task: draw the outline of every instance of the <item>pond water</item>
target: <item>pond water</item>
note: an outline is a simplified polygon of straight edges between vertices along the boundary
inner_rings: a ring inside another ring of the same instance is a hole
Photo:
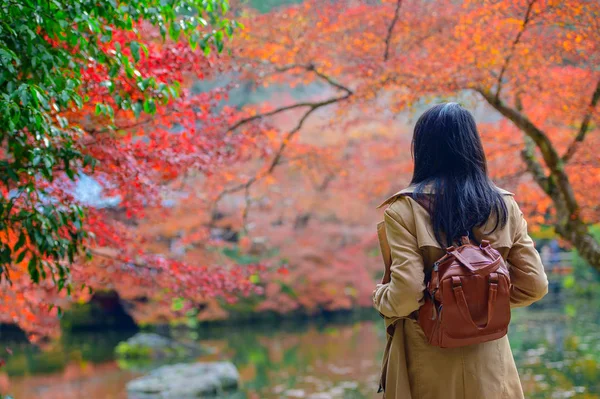
[[[381,320],[374,318],[370,320],[284,323],[278,326],[236,327],[203,330],[199,339],[202,344],[216,349],[216,353],[200,360],[230,359],[239,369],[243,382],[243,392],[239,397],[250,399],[302,398],[322,399],[333,398],[352,399],[381,397],[376,394],[379,366],[384,344],[384,333]],[[560,398],[600,399],[600,298],[559,301],[549,298],[533,308],[514,310],[510,338],[527,399]],[[139,374],[121,368],[112,355],[116,344],[133,333],[106,332],[102,334],[84,334],[68,335],[43,352],[27,345],[2,342],[2,346],[10,345],[14,355],[8,356],[6,366],[0,371],[0,392],[18,399],[80,399],[126,399],[125,384]]]

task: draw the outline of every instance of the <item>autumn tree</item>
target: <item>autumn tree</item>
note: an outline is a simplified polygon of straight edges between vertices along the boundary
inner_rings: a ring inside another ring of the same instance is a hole
[[[222,109],[218,115],[212,111],[225,94],[223,89],[192,94],[190,83],[212,74],[215,53],[223,49],[225,41],[237,26],[236,22],[224,18],[228,5],[226,1],[183,1],[175,7],[159,1],[140,0],[126,3],[79,1],[7,1],[0,4],[0,126],[2,146],[0,151],[1,189],[1,278],[0,305],[3,322],[17,323],[30,332],[46,334],[56,325],[56,309],[51,306],[68,304],[66,294],[86,297],[80,286],[107,289],[140,286],[160,291],[165,301],[182,294],[188,296],[244,291],[250,287],[246,271],[207,270],[206,266],[184,264],[159,254],[145,252],[129,228],[144,207],[164,201],[163,184],[177,179],[191,168],[207,172],[221,162],[231,161],[240,155],[235,149],[245,140],[223,140],[221,136],[232,110]],[[83,198],[79,193],[82,181],[91,181],[102,189],[91,198]],[[96,256],[95,263],[86,264],[84,254]]]
[[[193,32],[211,33],[203,27],[179,36],[171,21],[200,21],[193,12],[172,15],[164,29],[138,17],[108,35],[93,35],[87,24],[68,25],[86,38],[99,37],[98,52],[113,56],[85,63],[68,41],[44,36],[44,29],[31,28],[43,45],[76,58],[78,105],[45,111],[52,126],[68,120],[67,138],[50,148],[78,151],[68,163],[38,159],[34,169],[32,154],[45,146],[28,140],[18,179],[48,193],[12,208],[40,213],[39,203],[79,217],[76,209],[57,205],[86,206],[86,222],[64,221],[76,237],[58,235],[69,242],[89,243],[83,232],[93,232],[92,262],[72,262],[69,282],[115,291],[130,304],[137,321],[173,320],[189,308],[200,309],[203,318],[227,316],[209,294],[254,292],[252,311],[309,312],[367,306],[375,272],[380,270],[373,224],[379,218],[374,207],[410,180],[410,119],[431,102],[455,98],[476,110],[494,179],[515,193],[533,226],[550,225],[598,269],[598,242],[589,235],[588,226],[599,221],[600,159],[596,153],[598,105],[598,3],[591,1],[448,1],[424,2],[343,0],[332,2],[310,0],[267,10],[248,7],[246,2],[233,2],[230,16],[242,21],[246,29],[237,31],[227,53],[204,55],[188,45]],[[30,328],[56,319],[41,310],[47,303],[68,304],[69,298],[59,296],[49,275],[37,286],[29,285],[28,255],[14,254],[14,246],[36,250],[36,240],[16,220],[3,238],[23,278],[11,290],[5,289],[2,305],[18,299],[20,307],[30,309],[28,321],[6,307],[2,320],[15,321]],[[68,177],[86,179],[80,172],[90,173],[93,162],[98,194],[86,201],[74,198],[77,187]],[[219,16],[211,24],[222,29],[198,44],[218,43],[230,30]],[[11,179],[3,194],[7,204],[19,183]],[[39,254],[36,259],[48,263],[53,257]],[[12,135],[24,135],[24,128],[10,130]],[[26,79],[13,67],[13,79]],[[274,271],[253,267],[259,261]],[[41,171],[50,167],[52,181]],[[6,152],[8,166],[15,154]],[[183,298],[174,309],[171,301]]]
[[[509,119],[500,117],[479,92],[479,85],[490,84],[494,87],[522,23],[515,17],[526,14],[528,3],[502,2],[388,2],[344,1],[329,3],[306,1],[299,5],[283,6],[264,14],[250,8],[239,8],[246,29],[234,40],[231,60],[243,85],[257,93],[253,102],[244,104],[244,111],[251,114],[231,125],[231,136],[238,137],[259,130],[261,152],[250,158],[228,165],[197,184],[214,195],[216,215],[227,214],[227,224],[245,235],[237,249],[254,253],[256,245],[265,263],[286,264],[285,273],[271,276],[261,283],[266,289],[253,310],[316,312],[320,309],[342,309],[366,305],[379,259],[371,255],[375,247],[372,222],[378,218],[374,208],[387,196],[409,182],[411,168],[409,127],[411,118],[430,103],[444,99],[458,99],[476,110],[495,181],[515,192],[534,229],[539,226],[558,223],[558,212],[553,200],[538,187],[520,154],[527,145],[519,128]],[[590,112],[586,129],[594,127],[593,87],[579,78],[593,74],[594,52],[581,51],[594,44],[593,38],[583,39],[594,25],[592,20],[568,14],[575,4],[566,5],[545,3],[532,6],[536,19],[535,41],[522,33],[515,47],[528,46],[522,53],[544,65],[512,55],[503,73],[501,94],[509,95],[513,87],[521,87],[520,103],[551,128],[550,133],[557,146],[566,148],[576,132],[571,129]],[[597,156],[589,152],[567,172],[578,195],[585,224],[597,221]],[[569,44],[577,47],[584,60],[574,67],[571,61],[561,61]],[[581,25],[581,38],[569,41],[554,34],[557,29],[565,35]],[[593,3],[576,3],[588,8],[585,15],[598,13]],[[205,317],[225,317],[211,305]],[[557,76],[551,86],[545,76]],[[179,221],[171,220],[172,225],[188,225]],[[190,254],[204,249],[189,247]],[[509,76],[514,76],[518,83],[510,83]]]
[[[600,76],[597,70],[600,40],[597,23],[600,10],[597,2],[579,1],[561,2],[528,0],[520,2],[492,2],[467,4],[461,10],[461,19],[441,30],[448,38],[448,43],[428,56],[444,60],[454,54],[454,62],[444,69],[441,80],[433,79],[437,91],[446,94],[451,91],[474,90],[492,107],[513,124],[522,137],[521,157],[528,179],[533,179],[539,190],[551,199],[550,220],[558,234],[576,248],[581,256],[597,269],[600,269],[600,243],[589,233],[589,224],[598,221],[597,200],[600,194],[594,187],[598,183],[599,157],[593,149],[598,142],[590,134],[596,127],[595,119],[598,115],[597,105],[600,98]],[[434,73],[426,61],[419,66],[426,73]],[[467,53],[473,61],[465,60],[455,55]],[[516,130],[509,126],[504,136]]]
[[[347,119],[361,123],[355,109],[366,110],[363,122],[391,112],[400,112],[428,100],[460,97],[462,101],[483,102],[506,119],[491,122],[489,117],[481,126],[495,176],[517,192],[526,209],[537,223],[549,224],[595,268],[600,270],[600,243],[590,233],[589,226],[599,220],[598,187],[600,160],[595,149],[598,143],[595,134],[600,89],[597,69],[600,39],[598,27],[599,5],[594,1],[561,1],[409,2],[398,0],[381,2],[344,1],[324,4],[309,1],[264,15],[251,14],[246,22],[248,29],[240,38],[244,45],[236,46],[238,58],[255,66],[249,75],[264,84],[325,81],[340,95],[329,100],[302,102],[269,109],[260,115],[268,117],[292,110],[302,110],[298,125],[302,126],[317,107],[334,106],[351,114]],[[267,173],[282,158],[276,155],[268,164]],[[285,137],[296,135],[298,129],[292,129]],[[285,140],[281,147],[290,146]]]

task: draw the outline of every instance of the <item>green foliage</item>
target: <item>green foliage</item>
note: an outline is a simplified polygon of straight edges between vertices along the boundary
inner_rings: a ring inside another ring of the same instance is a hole
[[[102,363],[114,361],[114,347],[124,339],[128,338],[131,333],[111,330],[103,330],[102,332],[86,333],[79,332],[74,334],[68,332],[62,335],[60,340],[51,342],[44,349],[26,342],[11,339],[3,335],[2,347],[10,348],[12,354],[3,355],[6,365],[1,370],[10,377],[17,376],[48,375],[54,373],[61,373],[68,364]]]
[[[600,317],[596,307],[590,306],[597,298],[571,298],[565,303],[558,303],[550,297],[546,297],[537,310],[522,308],[514,310],[511,325],[510,338],[512,350],[529,398],[548,398],[550,393],[557,394],[580,391],[580,395],[570,396],[580,398],[596,398],[600,390],[600,341],[596,332]]]
[[[566,277],[563,281],[563,286],[566,288],[579,295],[585,295],[593,293],[600,293],[600,273],[594,269],[582,258],[578,254],[576,250],[573,250],[573,271],[572,275]],[[595,225],[590,230],[591,234],[598,240],[600,240],[600,225]]]
[[[64,287],[69,273],[68,266],[84,249],[88,237],[84,225],[85,210],[60,197],[48,186],[59,176],[65,175],[74,181],[82,170],[93,170],[96,160],[84,154],[78,141],[81,131],[60,114],[79,109],[89,100],[81,91],[82,71],[87,65],[102,65],[108,71],[109,79],[102,84],[108,87],[118,105],[124,109],[132,109],[136,115],[155,112],[160,97],[164,102],[177,94],[177,89],[158,82],[151,76],[143,76],[135,69],[142,53],[148,53],[146,46],[134,40],[123,46],[117,42],[111,45],[115,31],[136,31],[137,21],[146,20],[158,28],[164,40],[185,38],[193,48],[198,47],[207,54],[214,48],[221,52],[225,40],[238,25],[224,18],[228,8],[228,0],[183,0],[174,3],[162,0],[130,0],[126,2],[81,0],[5,0],[0,5],[0,142],[4,143],[0,163],[0,231],[4,233],[0,248],[0,276],[9,280],[8,265],[27,261],[27,271],[35,283],[49,274],[60,288]],[[111,90],[121,73],[135,80],[144,98],[141,104]],[[96,112],[113,118],[114,110],[106,103],[97,103]]]
[[[272,10],[277,7],[301,3],[304,0],[246,0],[246,3],[251,7],[257,10],[262,13],[266,13]]]
[[[134,359],[142,359],[151,358],[153,355],[152,348],[140,345],[130,345],[126,342],[120,342],[115,349],[116,356],[119,357]]]
[[[213,353],[207,348],[202,347],[194,343],[186,344],[165,338],[157,340],[151,337],[144,340],[133,342],[130,340],[119,343],[115,349],[115,355],[119,365],[122,369],[141,370],[157,365],[189,361],[198,356]]]
[[[231,259],[238,264],[243,265],[257,264],[260,260],[260,257],[247,254],[243,253],[238,246],[230,248],[223,248],[222,253]]]
[[[146,347],[139,345],[130,345],[125,342],[120,342],[115,349],[115,354],[119,368],[126,370],[143,370],[151,368],[154,365],[155,361],[151,347]]]
[[[554,226],[542,225],[538,231],[531,232],[531,236],[536,240],[546,240],[555,239],[557,236]]]

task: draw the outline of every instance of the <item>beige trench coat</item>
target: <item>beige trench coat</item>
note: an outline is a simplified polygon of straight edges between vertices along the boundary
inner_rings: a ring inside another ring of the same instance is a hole
[[[418,324],[408,316],[420,308],[423,298],[425,272],[444,253],[434,237],[429,215],[425,209],[409,197],[401,194],[410,193],[414,190],[410,187],[389,198],[383,205],[389,205],[384,214],[384,224],[391,254],[391,282],[377,287],[373,294],[374,307],[385,317],[388,342],[385,351],[382,372],[382,383],[385,399],[519,399],[524,397],[507,336],[498,340],[460,348],[444,349],[430,346]],[[508,262],[512,285],[510,298],[512,307],[526,306],[543,297],[547,292],[547,280],[541,260],[527,231],[527,224],[511,193],[498,189],[503,194],[508,210],[508,221],[505,227],[485,236],[482,232],[489,232],[495,221],[489,220],[486,225],[474,231],[476,240],[488,239]]]

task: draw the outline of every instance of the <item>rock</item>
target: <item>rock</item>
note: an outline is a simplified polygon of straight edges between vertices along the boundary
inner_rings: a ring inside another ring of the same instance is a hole
[[[172,362],[185,359],[189,360],[196,356],[210,352],[196,345],[184,343],[153,333],[138,333],[126,341],[119,343],[115,350],[118,359],[123,368],[143,368],[151,363],[159,363]]]
[[[179,364],[164,366],[152,371],[146,376],[130,381],[127,385],[128,399],[177,399],[200,398],[229,398],[239,387],[239,374],[235,366],[229,362],[203,362],[205,363]]]

